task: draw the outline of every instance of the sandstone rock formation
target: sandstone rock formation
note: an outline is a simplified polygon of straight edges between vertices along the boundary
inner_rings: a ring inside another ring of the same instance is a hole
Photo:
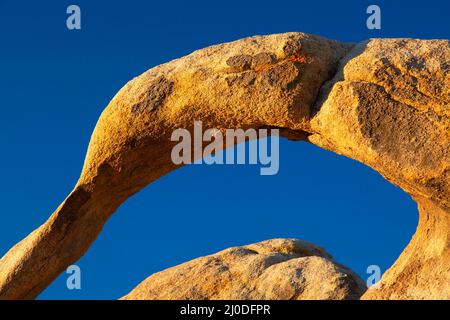
[[[413,197],[419,204],[420,223],[411,243],[396,262],[383,276],[379,289],[371,289],[364,295],[363,299],[401,299],[450,298],[450,231],[449,227],[450,199],[450,50],[449,40],[375,39],[357,45],[342,61],[335,77],[324,86],[315,107],[315,114],[310,121],[313,133],[308,138],[312,143],[365,163],[380,173],[389,181],[399,186]]]
[[[172,300],[186,299],[190,300],[219,299],[246,300],[282,300],[326,299],[327,300],[358,299],[367,289],[364,282],[355,274],[347,268],[334,262],[329,254],[319,247],[307,242],[295,239],[274,239],[246,246],[230,248],[215,254],[193,260],[152,275],[141,283],[122,299],[131,300],[155,299]]]
[[[391,269],[384,275],[380,290],[370,289],[363,298],[449,298],[449,271],[450,149],[450,49],[448,40],[376,39],[356,44],[344,44],[299,32],[278,35],[258,36],[210,47],[152,69],[132,80],[119,91],[102,114],[93,133],[80,179],[72,192],[44,224],[10,250],[0,261],[0,299],[19,299],[34,298],[60,273],[84,254],[101,230],[105,222],[121,203],[153,181],[178,167],[171,162],[170,154],[174,143],[169,140],[173,130],[179,128],[193,129],[194,120],[202,120],[205,128],[279,128],[282,135],[290,139],[307,141],[364,163],[381,173],[384,177],[410,194],[419,204],[421,221],[412,242]]]

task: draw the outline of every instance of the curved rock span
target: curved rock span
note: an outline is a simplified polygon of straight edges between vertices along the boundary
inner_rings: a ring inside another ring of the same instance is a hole
[[[383,276],[379,289],[369,289],[363,298],[371,299],[450,298],[449,239],[450,185],[450,49],[448,40],[375,39],[355,44],[344,44],[301,32],[266,36],[257,36],[210,47],[152,69],[127,83],[116,95],[102,114],[92,136],[82,173],[73,191],[44,224],[15,246],[0,261],[0,299],[33,299],[63,271],[83,255],[98,235],[107,219],[126,199],[163,175],[177,168],[169,158],[174,142],[170,142],[170,135],[176,128],[186,128],[192,132],[194,120],[200,120],[208,128],[279,128],[281,135],[290,139],[306,141],[364,163],[407,192],[418,202],[420,217],[418,228],[411,242],[396,262]]]
[[[309,300],[314,299],[331,300],[358,299],[367,289],[364,282],[355,274],[347,268],[334,262],[331,256],[321,248],[307,242],[295,239],[274,239],[240,247],[233,247],[212,255],[199,258],[155,274],[146,279],[122,299],[129,300],[203,300],[208,299],[231,300]]]

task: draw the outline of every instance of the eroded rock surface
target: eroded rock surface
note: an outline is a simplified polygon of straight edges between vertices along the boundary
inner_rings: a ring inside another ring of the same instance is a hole
[[[192,132],[194,120],[202,120],[205,128],[280,128],[281,135],[296,140],[303,140],[365,163],[411,195],[420,205],[421,222],[410,245],[383,278],[380,290],[368,290],[364,298],[450,298],[448,258],[449,254],[450,174],[450,127],[449,114],[450,76],[449,69],[450,53],[449,40],[377,39],[349,45],[301,33],[252,37],[199,50],[187,56],[151,69],[128,83],[119,91],[102,114],[94,131],[80,178],[73,191],[46,222],[8,252],[0,261],[0,299],[19,299],[34,298],[62,272],[84,254],[95,239],[110,215],[129,197],[163,175],[177,168],[170,159],[171,150],[175,143],[170,141],[170,135],[176,128],[186,128]]]
[[[316,104],[316,113],[310,121],[313,133],[309,138],[311,142],[360,161],[370,166],[413,196],[425,195],[446,208],[450,208],[450,73],[449,65],[450,57],[449,40],[375,39],[357,45],[342,61],[337,73],[333,80],[323,86],[320,98]]]
[[[140,284],[122,299],[135,299],[139,300],[162,299],[168,300],[185,299],[207,300],[211,299],[256,300],[293,300],[316,299],[338,300],[347,299],[357,299],[367,290],[364,282],[355,274],[347,268],[334,262],[329,254],[319,247],[307,242],[295,239],[274,239],[246,246],[230,248],[215,254],[190,261],[152,275]]]
[[[316,104],[315,113],[310,122],[313,134],[308,137],[312,143],[367,164],[407,192],[418,202],[420,218],[419,226],[410,244],[394,265],[384,275],[379,289],[370,289],[363,299],[450,299],[450,222],[450,72],[449,68],[450,50],[448,40],[376,39],[359,44],[342,60],[334,79],[322,87],[322,91]]]

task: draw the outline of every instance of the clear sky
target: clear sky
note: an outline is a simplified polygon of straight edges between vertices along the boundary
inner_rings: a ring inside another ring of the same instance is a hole
[[[44,222],[70,191],[78,178],[91,133],[101,112],[111,98],[127,81],[154,66],[189,53],[199,48],[252,35],[297,31],[312,33],[343,41],[358,41],[373,37],[449,38],[450,1],[446,0],[410,1],[206,1],[36,1],[0,0],[0,144],[1,148],[0,221],[0,255]],[[162,178],[126,202],[110,220],[97,240],[84,257],[77,262],[82,271],[82,289],[70,291],[66,287],[67,274],[63,274],[39,297],[53,299],[114,299],[123,295],[152,273],[225,248],[278,237],[296,237],[323,246],[340,262],[348,266],[365,278],[367,265],[377,264],[384,271],[394,262],[413,234],[417,223],[416,206],[409,196],[364,165],[304,143],[283,140],[280,147],[280,170],[278,175],[261,177],[257,166],[186,166]],[[71,4],[79,4],[82,14],[82,30],[70,32],[66,27],[66,7]],[[382,30],[366,29],[366,9],[369,4],[379,4],[382,14]]]

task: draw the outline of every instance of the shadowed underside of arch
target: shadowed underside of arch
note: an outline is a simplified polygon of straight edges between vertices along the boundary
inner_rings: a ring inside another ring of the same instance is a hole
[[[355,44],[344,44],[301,32],[266,36],[257,36],[206,48],[152,69],[127,83],[116,95],[102,114],[93,133],[80,179],[72,192],[45,223],[11,249],[0,261],[0,299],[33,299],[43,290],[68,266],[81,257],[93,242],[112,213],[129,197],[153,181],[178,167],[171,160],[171,133],[178,128],[185,128],[192,132],[195,119],[203,121],[203,126],[223,130],[227,128],[279,128],[281,135],[296,140],[303,140],[365,163],[410,194],[418,202],[420,215],[418,228],[411,242],[396,262],[385,274],[378,289],[371,289],[362,297],[369,299],[449,298],[450,272],[448,266],[449,254],[450,172],[450,52],[448,40],[376,39]]]

